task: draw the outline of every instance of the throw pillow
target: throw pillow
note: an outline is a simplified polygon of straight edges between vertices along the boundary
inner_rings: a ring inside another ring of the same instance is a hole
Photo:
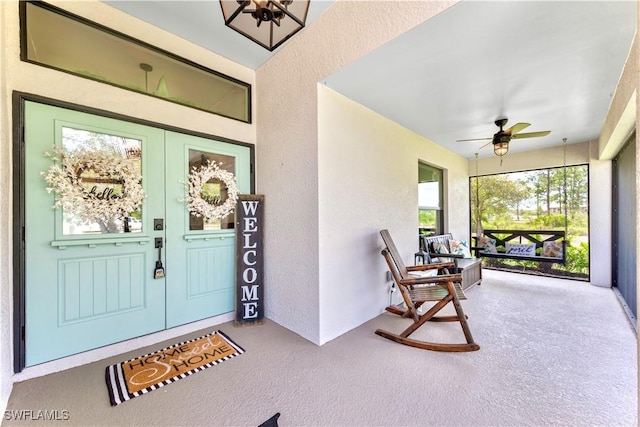
[[[481,236],[478,242],[479,246],[482,248],[484,253],[493,253],[493,254],[497,253],[496,243],[496,239],[490,238],[486,236]]]
[[[439,242],[433,242],[431,245],[434,253],[443,254],[447,254],[449,253],[449,249],[445,243]],[[451,260],[450,258],[442,257],[438,257],[436,258],[432,258],[432,262],[436,263],[445,262],[450,262]]]
[[[458,240],[451,239],[449,242],[449,246],[452,253],[461,255],[465,258],[471,258],[471,253],[468,244],[465,240]]]
[[[445,243],[438,242],[434,242],[433,244],[432,242],[433,252],[441,254],[446,254],[450,253],[449,249]]]
[[[563,246],[562,242],[554,241],[549,241],[547,242],[543,242],[543,247],[542,256],[547,257],[552,257],[563,258]]]
[[[535,253],[536,245],[534,244],[514,244],[506,243],[506,253],[510,255],[521,256],[526,256],[533,257],[537,254]]]
[[[438,270],[436,269],[431,269],[427,270],[410,271],[407,273],[411,276],[420,278],[427,277],[434,277],[438,275]]]

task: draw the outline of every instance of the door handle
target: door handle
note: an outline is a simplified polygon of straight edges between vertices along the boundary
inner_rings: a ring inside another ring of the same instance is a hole
[[[154,243],[154,247],[158,249],[158,259],[155,266],[154,271],[154,279],[160,279],[165,277],[165,272],[164,268],[162,264],[162,259],[161,255],[163,244],[163,238],[155,238]]]

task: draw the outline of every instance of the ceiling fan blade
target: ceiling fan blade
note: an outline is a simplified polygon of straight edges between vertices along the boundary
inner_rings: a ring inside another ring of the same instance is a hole
[[[488,143],[479,148],[479,150],[480,150],[490,145],[491,143],[492,145],[492,141]]]
[[[552,131],[541,131],[537,132],[533,132],[521,134],[512,135],[512,139],[530,138],[537,137],[542,137],[548,135]]]
[[[456,140],[456,142],[464,142],[473,141],[488,140],[492,140],[492,138],[476,138],[474,139],[468,139]]]
[[[528,123],[520,122],[521,123],[517,123],[504,131],[506,134],[510,135],[514,135],[526,128],[530,126],[532,124]]]

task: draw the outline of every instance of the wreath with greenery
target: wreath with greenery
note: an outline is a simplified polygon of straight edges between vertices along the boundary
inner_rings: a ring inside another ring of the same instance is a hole
[[[221,219],[234,212],[238,197],[238,189],[235,177],[231,172],[221,169],[215,161],[208,160],[206,165],[194,166],[191,170],[189,175],[188,190],[188,196],[181,201],[186,201],[189,212],[197,217],[202,217],[210,219]],[[217,179],[226,185],[227,197],[222,204],[220,197],[210,198],[204,196],[203,191],[204,185],[213,179]]]
[[[119,216],[124,216],[139,209],[146,196],[142,186],[140,169],[136,161],[116,152],[98,149],[79,148],[71,152],[65,152],[61,146],[54,146],[52,154],[46,151],[45,155],[55,161],[46,172],[40,172],[48,184],[47,193],[55,192],[56,198],[53,209],[60,207],[75,216],[76,221],[107,221]],[[92,178],[99,182],[110,182],[120,184],[123,188],[119,191],[108,186],[101,190],[87,182],[83,182],[82,175],[86,171],[92,171]]]

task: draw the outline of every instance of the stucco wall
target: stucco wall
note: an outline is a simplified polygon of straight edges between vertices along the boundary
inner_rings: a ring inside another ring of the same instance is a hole
[[[327,88],[320,86],[318,96],[319,229],[320,303],[320,343],[324,343],[380,314],[389,301],[388,291],[390,283],[386,281],[386,266],[380,252],[383,247],[379,232],[383,228],[389,229],[399,250],[407,263],[413,263],[413,255],[418,249],[417,235],[418,221],[418,161],[422,160],[445,170],[447,189],[445,197],[451,207],[447,212],[450,230],[460,238],[468,239],[468,189],[467,160]]]
[[[603,160],[609,159],[613,159],[623,146],[631,132],[635,129],[636,119],[636,105],[639,63],[640,59],[638,52],[638,39],[637,34],[632,45],[620,77],[605,120],[602,127],[598,148],[599,158]]]
[[[633,52],[635,56],[635,65],[637,70],[640,70],[640,54],[638,51],[640,48],[640,34],[637,28],[637,23],[640,22],[640,0],[636,0],[637,9],[636,20],[636,32],[634,42]],[[640,189],[640,134],[636,131],[636,189]],[[640,196],[636,190],[636,231],[636,242],[640,242]],[[636,95],[636,101],[635,128],[640,121],[640,100]],[[640,82],[640,76],[636,71],[634,85],[636,92]],[[640,289],[640,276],[636,276],[636,297]],[[636,272],[640,271],[640,257],[636,257]],[[640,345],[638,346],[638,363],[640,368]],[[640,383],[640,369],[638,369],[637,375]],[[636,313],[638,312],[637,309],[640,304],[636,300]],[[640,419],[640,406],[639,404],[638,415]],[[640,343],[640,336],[638,336],[638,343]],[[639,393],[639,401],[640,399],[640,391]]]
[[[7,88],[7,78],[6,65],[9,48],[8,37],[10,26],[6,25],[9,4],[0,2],[0,139],[0,292],[0,340],[3,344],[0,348],[0,410],[4,412],[12,387],[11,369],[12,361],[12,346],[7,344],[11,342],[11,317],[12,259],[10,226],[11,222],[11,131],[10,98]]]
[[[640,159],[640,137],[637,132],[637,124],[640,118],[640,110],[638,106],[639,100],[637,94],[640,77],[640,37],[637,31],[612,99],[607,115],[603,124],[598,146],[596,151],[598,161],[593,163],[603,168],[603,178],[606,171],[609,175],[609,181],[598,181],[598,186],[592,186],[592,197],[604,196],[602,184],[607,184],[607,188],[611,188],[611,159],[615,158],[618,153],[627,141],[632,132],[636,129],[636,153]],[[636,193],[636,202],[637,204],[635,225],[636,240],[640,242],[640,198]],[[640,188],[640,161],[636,160],[636,189]],[[591,224],[595,233],[597,227],[606,227],[607,232],[611,230],[611,220],[607,223]],[[640,257],[636,262],[636,270],[640,268]],[[605,278],[600,277],[599,282],[606,285]],[[609,239],[605,241],[611,246],[611,237],[609,232]],[[636,289],[640,291],[640,280],[636,284]],[[611,283],[611,273],[608,273],[608,283]],[[637,8],[637,16],[640,16],[640,8]],[[636,5],[640,5],[640,1],[636,1]],[[611,206],[609,197],[609,209]],[[592,256],[591,262],[595,261]]]
[[[503,158],[501,166],[499,157],[494,155],[491,148],[487,147],[483,155],[478,161],[478,175],[486,175],[513,172],[563,166],[565,157],[563,145],[540,150],[521,152],[510,152]],[[582,142],[574,143],[568,141],[566,147],[566,161],[567,165],[573,165],[589,163],[591,157],[590,142]],[[476,164],[475,160],[468,160],[468,172],[469,176],[475,176],[476,172]]]
[[[320,337],[320,323],[330,322],[331,315],[320,304],[320,271],[327,266],[320,263],[319,236],[329,231],[319,223],[319,193],[321,172],[318,165],[319,144],[317,83],[352,61],[362,56],[445,9],[456,2],[392,2],[370,1],[338,1],[321,16],[291,40],[256,72],[259,103],[258,112],[257,180],[258,192],[265,194],[265,243],[269,248],[269,256],[265,258],[266,316],[317,344],[332,338],[333,333],[324,333]]]
[[[612,162],[608,160],[601,160],[599,156],[599,148],[597,140],[590,144],[589,180],[590,184],[589,191],[590,209],[589,213],[590,253],[590,280],[591,284],[604,287],[612,287],[612,218],[613,189]]]
[[[18,375],[13,375],[12,320],[12,237],[11,232],[12,180],[11,132],[12,120],[11,93],[16,90],[117,113],[136,118],[232,139],[248,143],[256,143],[256,128],[254,124],[248,124],[224,118],[111,86],[20,61],[19,54],[19,21],[17,1],[1,1],[0,6],[0,180],[0,273],[0,340],[3,344],[0,348],[0,408],[4,409],[14,381],[84,363],[164,339],[168,339],[167,334],[159,334],[102,349],[32,368]],[[93,1],[56,1],[50,2],[62,8],[203,65],[251,84],[255,88],[255,72],[125,14],[101,2]],[[255,117],[255,89],[252,102]],[[175,334],[185,333],[185,330],[174,330]]]

